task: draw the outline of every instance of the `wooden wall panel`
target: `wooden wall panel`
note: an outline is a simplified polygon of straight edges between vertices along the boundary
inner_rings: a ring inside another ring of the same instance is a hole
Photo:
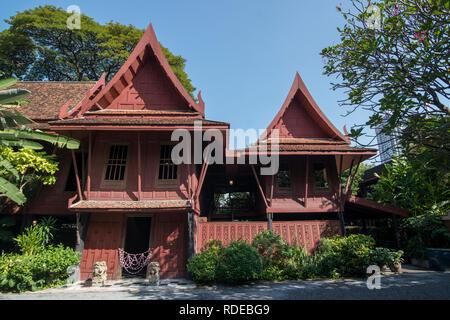
[[[281,235],[283,240],[291,244],[295,243],[306,248],[310,254],[320,245],[320,239],[324,237],[329,237],[336,234],[341,234],[340,225],[339,220],[315,220],[313,221],[293,221],[273,222],[273,232]],[[267,222],[199,222],[199,241],[197,251],[198,253],[208,241],[212,239],[220,240],[224,245],[228,245],[233,240],[243,239],[250,244],[255,235],[263,230],[267,230]]]
[[[118,251],[122,234],[122,228],[124,220],[124,214],[109,214],[92,214],[90,218],[83,252],[80,267],[80,280],[85,280],[91,278],[93,273],[93,266],[96,261],[106,261],[108,270],[107,269],[108,280],[116,279],[117,268],[119,268]]]
[[[187,215],[180,213],[175,214],[160,214],[154,215],[154,222],[152,241],[153,254],[152,261],[159,262],[161,268],[160,273],[161,278],[180,278],[185,277],[186,273],[187,245],[187,235],[186,231],[187,221]]]

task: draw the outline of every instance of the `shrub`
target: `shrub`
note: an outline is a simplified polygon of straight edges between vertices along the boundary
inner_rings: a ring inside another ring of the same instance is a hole
[[[244,241],[240,240],[235,242],[230,243],[229,246],[223,249],[223,257],[221,262],[219,263],[217,271],[217,280],[222,283],[229,284],[238,284],[260,279],[262,274],[263,266],[262,259],[257,249],[251,246]]]
[[[361,276],[365,274],[367,268],[371,263],[371,254],[372,250],[375,245],[375,241],[372,237],[364,235],[358,235],[354,234],[347,237],[335,236],[331,238],[325,238],[321,239],[322,244],[318,250],[318,254],[321,255],[321,267],[322,273],[328,276]]]
[[[386,248],[378,247],[374,249],[373,249],[370,254],[370,260],[371,264],[375,264],[379,266],[381,268],[384,266],[389,266],[395,264],[401,263],[404,261],[403,260],[402,256],[404,252],[401,250],[395,250]]]
[[[283,241],[280,235],[275,234],[270,231],[265,230],[255,236],[251,246],[256,248],[260,254],[263,260],[263,266],[262,279],[267,280],[295,280],[302,277],[302,269],[308,264],[309,258],[308,254],[304,248],[301,248],[296,245],[291,245]]]
[[[190,259],[187,265],[187,270],[192,273],[192,277],[195,282],[202,284],[208,284],[216,282],[217,278],[216,274],[218,266],[223,256],[223,247],[220,241],[216,240],[210,240],[205,246],[200,253],[196,255]]]
[[[79,254],[72,249],[61,245],[57,246],[51,246],[41,249],[38,254],[29,255],[7,254],[2,253],[0,256],[0,291],[16,291],[21,292],[27,290],[36,290],[65,283],[68,277],[67,268],[72,265],[79,264],[80,260]]]
[[[378,247],[371,251],[370,256],[371,263],[377,265],[381,268],[388,265],[391,261],[391,252],[388,248]]]
[[[402,221],[401,228],[403,234],[403,238],[407,239],[406,248],[406,253],[411,257],[421,259],[426,259],[426,248],[450,248],[450,233],[443,223],[439,215],[426,213],[421,215],[410,217]]]
[[[23,254],[31,255],[36,252],[44,248],[53,238],[53,232],[55,229],[56,219],[52,217],[44,218],[37,224],[24,229],[26,230],[14,239],[19,247]]]

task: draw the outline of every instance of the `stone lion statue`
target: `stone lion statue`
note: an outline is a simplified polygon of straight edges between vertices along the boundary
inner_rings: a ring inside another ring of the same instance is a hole
[[[148,265],[149,283],[149,284],[155,286],[159,286],[160,284],[160,266],[158,262],[152,262]]]
[[[104,286],[107,279],[107,265],[106,261],[98,261],[94,263],[94,269],[93,273],[92,286]]]

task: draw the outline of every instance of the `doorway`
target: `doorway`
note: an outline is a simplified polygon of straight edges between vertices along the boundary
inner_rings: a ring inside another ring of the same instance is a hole
[[[127,219],[125,239],[124,247],[124,251],[131,254],[138,254],[146,252],[150,247],[151,219],[151,217],[138,217],[128,216]],[[130,273],[122,267],[122,279],[131,278],[145,278],[147,271],[147,267],[145,267],[136,274]]]

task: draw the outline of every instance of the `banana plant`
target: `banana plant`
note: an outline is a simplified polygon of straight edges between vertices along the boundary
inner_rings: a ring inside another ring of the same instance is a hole
[[[61,148],[78,149],[80,144],[78,140],[59,135],[44,132],[35,129],[27,128],[26,125],[35,123],[32,120],[26,117],[19,112],[16,107],[27,102],[22,100],[32,93],[24,89],[5,89],[17,83],[18,80],[13,78],[0,80],[0,146],[6,146],[24,148],[35,150],[40,150],[44,148],[40,142],[46,142],[54,144]],[[0,197],[6,197],[18,204],[22,205],[27,201],[26,197],[16,185],[4,178],[0,176]],[[3,171],[9,172],[11,176],[15,176],[17,172],[11,164],[5,159],[0,157],[0,173]]]

